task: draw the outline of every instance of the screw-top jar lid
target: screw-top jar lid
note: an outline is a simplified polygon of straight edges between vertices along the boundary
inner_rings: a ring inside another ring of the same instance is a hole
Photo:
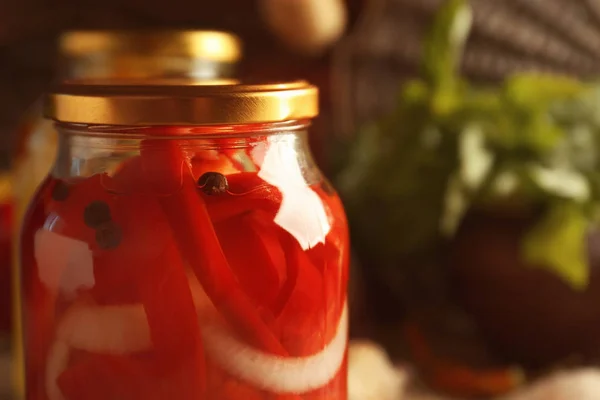
[[[141,126],[164,125],[203,125],[269,123],[312,118],[318,115],[318,89],[304,81],[258,84],[240,84],[233,81],[218,81],[208,85],[204,82],[155,80],[136,83],[103,84],[105,82],[67,82],[60,85],[47,98],[45,116],[60,122],[83,124]]]
[[[59,41],[59,50],[66,56],[70,57],[89,56],[97,53],[113,55],[133,54],[150,57],[162,56],[196,58],[219,62],[235,63],[241,58],[241,43],[238,37],[231,33],[221,31],[199,30],[173,30],[159,31],[141,30],[139,31],[70,31],[63,34]]]

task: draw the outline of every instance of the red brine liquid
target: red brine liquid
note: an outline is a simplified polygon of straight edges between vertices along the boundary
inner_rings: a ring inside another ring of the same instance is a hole
[[[348,231],[340,200],[325,180],[299,182],[282,164],[272,169],[279,157],[265,137],[256,141],[251,149],[196,151],[181,140],[143,140],[138,155],[127,158],[112,170],[83,177],[50,178],[39,192],[26,217],[22,243],[22,280],[24,307],[27,399],[69,400],[252,399],[346,399],[347,303]],[[216,139],[216,148],[227,148],[225,140]]]

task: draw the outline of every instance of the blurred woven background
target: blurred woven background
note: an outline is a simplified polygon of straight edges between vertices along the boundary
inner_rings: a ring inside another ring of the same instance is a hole
[[[163,28],[220,29],[229,30],[239,35],[244,41],[246,58],[241,69],[244,75],[268,79],[279,79],[303,77],[320,85],[323,91],[324,118],[319,121],[321,131],[329,130],[327,116],[329,92],[329,53],[316,58],[301,57],[290,52],[267,29],[260,17],[256,0],[221,0],[217,1],[195,0],[144,1],[140,0],[0,0],[0,167],[6,167],[14,140],[16,124],[23,113],[40,95],[47,87],[55,72],[56,57],[55,40],[60,31],[71,29],[108,29]],[[351,23],[355,19],[364,0],[346,0]]]
[[[463,61],[463,71],[472,79],[484,81],[494,81],[515,70],[535,70],[577,75],[584,77],[597,76],[600,72],[600,0],[471,0],[474,10],[474,26]],[[398,90],[398,82],[417,71],[421,48],[421,41],[430,24],[432,16],[443,0],[369,0],[365,8],[351,33],[340,46],[335,59],[335,102],[337,106],[338,131],[344,134],[351,134],[359,124],[392,107]]]
[[[321,85],[323,114],[318,122],[313,140],[322,140],[323,135],[333,130],[331,115],[332,100],[336,105],[336,132],[351,133],[359,123],[390,108],[398,89],[397,83],[417,70],[421,40],[441,0],[345,0],[349,13],[348,36],[335,52],[333,76],[330,67],[332,51],[319,58],[307,58],[289,52],[266,27],[258,12],[257,0],[227,0],[213,1],[171,0],[167,2],[145,2],[141,0],[1,0],[0,5],[0,166],[6,166],[15,134],[16,123],[24,111],[47,87],[55,72],[55,40],[59,32],[69,29],[140,28],[154,27],[169,28],[211,28],[231,30],[244,39],[246,57],[241,70],[245,76],[279,79],[303,77]],[[472,0],[475,10],[475,27],[464,61],[465,72],[475,79],[494,80],[515,69],[535,69],[589,76],[600,72],[600,0]]]

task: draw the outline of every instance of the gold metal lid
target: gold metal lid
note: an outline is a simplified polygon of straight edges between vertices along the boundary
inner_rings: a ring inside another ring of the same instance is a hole
[[[138,31],[70,31],[65,33],[60,37],[59,44],[60,51],[67,57],[89,56],[96,53],[124,55],[124,54],[135,55],[183,57],[203,59],[212,61],[233,63],[238,61],[241,57],[242,52],[240,39],[234,34],[221,31],[197,30],[147,31],[142,30]]]
[[[85,124],[142,126],[163,125],[203,125],[269,123],[312,118],[318,115],[318,88],[303,81],[261,84],[241,84],[217,82],[213,84],[192,81],[185,83],[159,80],[154,82],[144,81],[120,83],[107,85],[106,82],[67,82],[58,86],[56,90],[48,95],[46,105],[46,116],[59,122]]]

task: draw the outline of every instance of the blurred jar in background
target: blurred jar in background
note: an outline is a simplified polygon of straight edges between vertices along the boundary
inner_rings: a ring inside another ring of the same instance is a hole
[[[59,59],[58,79],[65,80],[105,79],[110,80],[141,80],[153,78],[176,80],[180,78],[211,81],[229,79],[236,75],[236,67],[242,55],[241,43],[238,37],[228,32],[195,30],[170,31],[74,31],[63,34],[59,40]],[[17,247],[21,224],[29,202],[38,187],[48,174],[55,160],[58,146],[57,135],[51,122],[42,118],[42,105],[40,101],[34,105],[20,126],[15,154],[13,159],[12,184],[14,195],[14,224],[7,226],[5,215],[10,215],[10,202],[0,203],[0,282],[2,286],[0,302],[0,331],[8,333],[10,329],[10,291],[9,284],[10,234],[12,228],[13,238],[13,269],[18,268]],[[19,341],[20,321],[14,320],[15,340]],[[5,186],[0,176],[0,201],[4,198]],[[18,308],[19,294],[14,292],[14,307]],[[17,363],[21,358],[16,354]],[[4,227],[7,233],[3,237]]]

